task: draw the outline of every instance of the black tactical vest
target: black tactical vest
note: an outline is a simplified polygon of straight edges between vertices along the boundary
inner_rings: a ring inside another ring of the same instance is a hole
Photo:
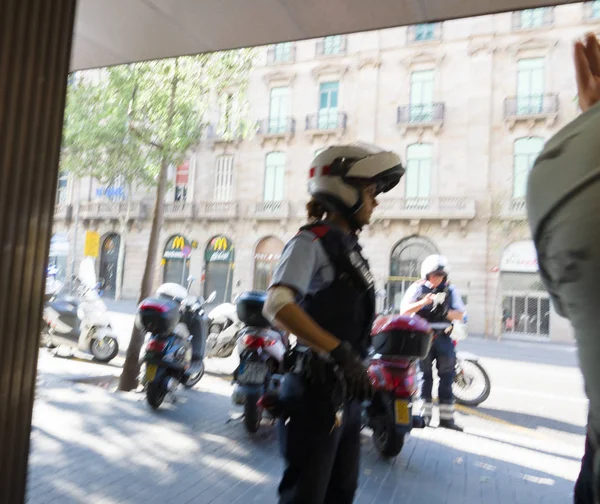
[[[446,316],[451,305],[451,294],[448,283],[444,282],[434,289],[428,286],[425,282],[420,282],[415,301],[419,301],[429,294],[445,293],[446,295],[444,302],[434,308],[433,305],[427,305],[417,312],[417,315],[432,323],[447,322]]]
[[[352,246],[344,232],[323,222],[301,227],[300,231],[309,230],[321,243],[334,269],[334,280],[330,285],[313,295],[308,295],[301,301],[301,306],[320,326],[341,340],[348,341],[363,358],[367,355],[370,344],[370,333],[375,314],[375,293],[374,284],[367,260],[363,257],[358,242]]]

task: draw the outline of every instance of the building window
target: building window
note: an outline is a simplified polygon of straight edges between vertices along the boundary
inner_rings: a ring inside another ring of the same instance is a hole
[[[175,183],[175,201],[186,201],[187,197],[189,178],[189,161],[185,161],[182,165],[178,166],[176,170]]]
[[[284,201],[284,187],[285,167],[286,157],[285,153],[279,152],[273,152],[268,154],[267,154],[265,162],[265,173],[264,196],[264,201]]]
[[[323,38],[320,42],[317,52],[323,55],[335,55],[344,53],[346,49],[346,40],[345,36],[341,35],[336,35]]]
[[[514,144],[513,179],[513,198],[524,198],[526,194],[526,188],[528,175],[532,167],[535,160],[541,151],[544,145],[544,139],[538,137],[518,138]]]
[[[270,94],[269,128],[268,129],[269,133],[274,134],[285,133],[287,128],[287,118],[289,114],[289,87],[276,87],[271,89]]]
[[[58,181],[56,199],[56,205],[66,204],[67,200],[68,174],[62,172],[59,176]]]
[[[436,37],[436,23],[424,23],[422,24],[415,25],[415,30],[414,41],[425,41],[434,40]]]
[[[521,11],[513,12],[513,27],[517,29],[528,29],[551,25],[553,22],[553,8],[549,7],[542,7],[540,8],[528,9]]]
[[[429,207],[429,201],[431,185],[431,175],[433,160],[433,146],[430,144],[412,144],[407,148],[406,166],[407,166],[405,178],[406,182],[406,207],[412,209],[423,209]]]
[[[284,62],[288,62],[292,61],[293,51],[293,42],[286,42],[282,43],[279,43],[272,46],[273,55],[272,58],[273,62],[279,63]]]
[[[232,201],[233,179],[233,156],[220,156],[217,160],[215,174],[214,201]]]
[[[339,82],[324,82],[320,84],[319,99],[318,128],[321,129],[332,129],[338,127],[338,106]]]
[[[545,69],[545,58],[527,58],[518,60],[517,97],[517,115],[533,115],[542,113],[543,109],[543,102],[545,87],[544,79]]]
[[[410,100],[410,122],[428,122],[432,120],[433,116],[433,100],[434,78],[434,70],[414,71],[411,75]]]

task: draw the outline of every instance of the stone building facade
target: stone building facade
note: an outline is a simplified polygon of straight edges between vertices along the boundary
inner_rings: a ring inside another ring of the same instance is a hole
[[[218,291],[221,302],[248,288],[264,288],[283,245],[305,221],[306,186],[310,161],[318,151],[333,143],[369,142],[400,153],[408,172],[398,187],[381,198],[373,223],[361,236],[379,288],[380,307],[397,306],[404,289],[418,274],[418,263],[427,253],[440,252],[452,263],[452,280],[467,301],[470,331],[494,337],[521,337],[545,340],[568,340],[572,337],[568,324],[554,313],[540,282],[523,203],[528,170],[546,140],[578,114],[572,57],[572,42],[586,31],[600,31],[600,1],[562,6],[303,41],[259,48],[259,59],[250,77],[249,98],[252,119],[257,121],[256,133],[242,141],[220,127],[218,113],[205,138],[182,167],[174,169],[161,238],[164,259],[157,266],[157,281],[185,279],[188,273],[202,280],[195,287],[198,292]],[[92,181],[63,178],[55,220],[54,260],[69,268],[74,251],[82,254],[85,229],[102,234],[98,269],[109,281],[108,292],[114,291],[114,266],[126,203],[118,201]],[[134,194],[126,233],[123,296],[136,297],[141,282],[153,203],[150,195]],[[79,221],[77,240],[74,244],[75,221]]]

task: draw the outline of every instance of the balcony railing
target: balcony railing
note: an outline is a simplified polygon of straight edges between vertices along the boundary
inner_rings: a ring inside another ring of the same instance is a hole
[[[215,220],[223,220],[236,219],[238,212],[238,204],[234,201],[205,201],[199,203],[197,207],[198,208],[197,215],[198,219]]]
[[[585,2],[584,5],[584,19],[589,20],[596,20],[600,19],[600,0]]]
[[[317,41],[316,48],[316,52],[317,56],[328,56],[341,55],[346,54],[347,50],[347,35],[336,35],[334,36],[329,36]]]
[[[290,117],[269,117],[271,118],[264,119],[258,122],[257,127],[257,134],[263,136],[293,135],[296,129],[296,122],[294,118]]]
[[[165,203],[164,208],[164,218],[167,220],[178,220],[193,219],[195,215],[194,209],[194,205],[192,203],[184,201],[177,201],[179,202]]]
[[[501,217],[505,219],[514,220],[524,220],[527,218],[526,209],[526,201],[525,197],[513,197],[513,198],[504,202],[501,209]]]
[[[402,106],[398,107],[397,114],[397,124],[403,126],[429,124],[443,123],[445,114],[445,107],[444,103],[427,103],[423,104],[417,104]]]
[[[375,219],[384,220],[388,219],[407,220],[433,219],[446,220],[469,220],[474,218],[476,210],[474,200],[466,197],[429,197],[427,198],[403,198],[397,199],[385,198],[381,198],[378,206],[375,210],[374,215]]]
[[[554,23],[554,8],[550,7],[543,7],[539,8],[535,8],[512,12],[512,26],[513,30],[524,30],[552,26]]]
[[[321,110],[316,114],[308,115],[306,118],[306,130],[311,131],[345,130],[347,123],[347,114],[344,112],[340,112],[336,110]]]
[[[209,124],[206,128],[206,137],[209,141],[216,142],[233,142],[238,141],[242,139],[242,133],[239,129],[231,127],[220,125]]]
[[[289,202],[283,201],[261,201],[263,202],[258,202],[253,205],[253,216],[258,219],[263,220],[279,220],[288,218],[290,214],[290,207]]]
[[[131,202],[121,201],[117,202],[105,201],[91,201],[89,202],[82,202],[79,207],[80,217],[85,220],[102,220],[100,219],[114,220],[127,217],[128,206],[129,204],[129,220],[139,220],[145,218],[145,206],[140,202]]]
[[[559,104],[558,94],[554,93],[553,94],[537,95],[510,97],[505,99],[504,109],[505,119],[512,119],[538,117],[543,117],[558,114]]]
[[[58,220],[62,220],[71,221],[73,214],[73,209],[72,205],[64,203],[60,203],[55,206],[54,219]]]
[[[294,42],[290,42],[271,45],[267,50],[267,63],[270,65],[274,65],[294,62],[296,58],[296,46]]]
[[[408,27],[408,43],[415,43],[439,40],[442,38],[442,23],[426,23],[422,24],[414,25]]]

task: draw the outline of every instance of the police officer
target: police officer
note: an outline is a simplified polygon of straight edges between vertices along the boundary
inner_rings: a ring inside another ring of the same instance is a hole
[[[417,314],[432,323],[462,321],[465,313],[465,308],[457,291],[448,281],[448,266],[446,258],[440,255],[431,255],[424,260],[421,267],[421,281],[412,284],[405,294],[401,306],[402,315]],[[421,395],[424,402],[422,414],[428,426],[432,416],[433,362],[435,359],[439,378],[439,399],[440,427],[461,431],[464,430],[454,422],[454,400],[452,390],[452,386],[455,374],[455,365],[456,357],[454,345],[448,333],[441,331],[437,331],[429,353],[425,359],[421,361],[421,369],[423,373],[423,381]]]
[[[279,504],[350,504],[353,500],[358,481],[361,419],[361,402],[371,396],[371,384],[362,361],[366,357],[375,310],[375,296],[372,275],[358,243],[358,233],[370,220],[377,203],[376,195],[396,187],[404,171],[398,156],[370,145],[332,146],[318,155],[311,164],[308,187],[311,199],[307,205],[309,221],[286,245],[273,277],[263,312],[273,323],[287,330],[298,338],[298,342],[286,364],[288,370],[281,385],[281,401],[284,406],[279,428],[285,467],[279,490]]]

